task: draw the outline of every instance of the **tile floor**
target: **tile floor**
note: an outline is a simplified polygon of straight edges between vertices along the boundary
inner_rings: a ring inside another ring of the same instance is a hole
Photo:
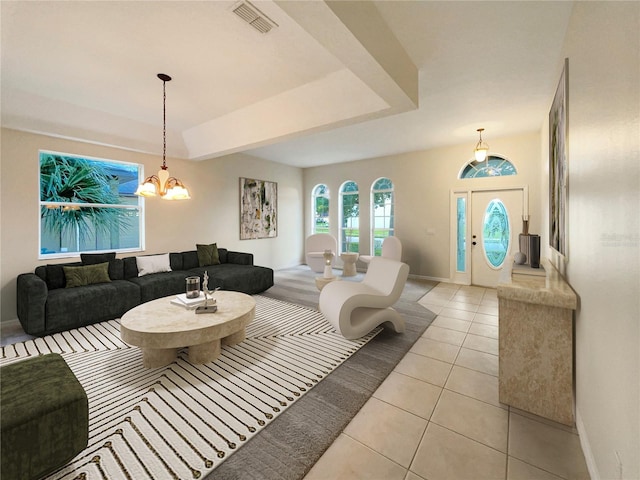
[[[306,476],[304,480],[331,479],[409,480],[546,479],[589,479],[577,431],[501,404],[498,399],[498,306],[496,290],[441,283],[420,300],[420,304],[437,314],[436,319]]]

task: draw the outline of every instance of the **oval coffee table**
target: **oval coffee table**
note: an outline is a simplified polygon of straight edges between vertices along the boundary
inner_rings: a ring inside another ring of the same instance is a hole
[[[141,348],[143,355],[143,365],[147,368],[155,368],[167,365],[176,360],[179,348],[188,347],[189,361],[195,364],[212,362],[219,357],[222,343],[229,346],[245,340],[245,328],[255,317],[255,300],[250,296],[243,293],[227,291],[219,291],[214,294],[217,304],[216,313],[196,314],[194,310],[170,303],[175,296],[165,297],[141,304],[126,312],[121,319],[121,337],[124,342]]]

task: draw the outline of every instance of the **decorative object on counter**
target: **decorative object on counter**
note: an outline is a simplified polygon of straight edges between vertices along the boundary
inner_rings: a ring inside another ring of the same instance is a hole
[[[520,251],[521,252],[517,252],[514,256],[514,262],[518,265],[524,265],[527,259],[526,255]]]
[[[327,249],[323,252],[324,262],[324,269],[323,278],[332,278],[334,277],[332,269],[332,265],[334,256],[334,254],[331,250]]]
[[[519,251],[525,256],[524,262],[520,263],[516,262],[518,264],[530,264],[530,246],[529,223],[529,219],[528,215],[522,215],[523,223],[522,232],[519,236]]]
[[[535,234],[529,236],[530,244],[529,250],[530,258],[530,264],[532,268],[540,268],[540,236]]]
[[[200,295],[200,276],[190,276],[186,278],[186,299],[198,298]]]

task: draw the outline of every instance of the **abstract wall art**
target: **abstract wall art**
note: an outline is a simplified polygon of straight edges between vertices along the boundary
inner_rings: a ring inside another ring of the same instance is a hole
[[[562,255],[566,257],[567,227],[567,190],[568,184],[567,143],[568,121],[567,117],[568,93],[568,59],[565,59],[563,70],[549,114],[549,246]]]
[[[250,239],[273,238],[277,236],[277,183],[269,181],[240,177],[240,240]]]

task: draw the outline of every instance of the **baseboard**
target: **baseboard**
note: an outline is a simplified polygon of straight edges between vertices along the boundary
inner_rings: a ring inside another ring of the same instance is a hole
[[[15,319],[3,320],[0,324],[0,329],[3,328],[8,328],[20,326],[19,320],[20,319],[16,318]]]
[[[434,277],[430,276],[426,276],[414,274],[409,274],[409,278],[413,279],[422,280],[426,280],[430,281],[441,282],[450,283],[450,279],[448,278]]]
[[[590,445],[588,437],[580,413],[576,406],[576,425],[582,450],[584,455],[587,467],[591,480],[600,480],[600,476],[597,467]]]

